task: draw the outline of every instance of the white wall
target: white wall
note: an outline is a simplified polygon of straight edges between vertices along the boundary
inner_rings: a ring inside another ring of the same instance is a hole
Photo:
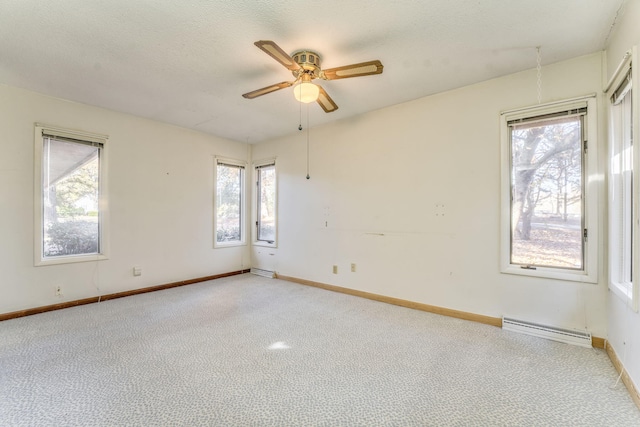
[[[590,330],[595,336],[606,337],[606,285],[601,278],[598,285],[501,274],[499,265],[500,207],[500,111],[537,104],[535,69],[391,107],[311,130],[311,180],[306,180],[305,132],[259,144],[252,149],[254,159],[276,156],[279,179],[279,214],[278,247],[274,249],[254,248],[254,266],[275,270],[281,274],[463,311],[497,317],[508,315],[553,325]],[[543,102],[601,92],[602,55],[595,54],[545,67],[542,72]],[[444,205],[444,216],[438,215],[436,205]],[[357,273],[349,272],[350,263],[357,263]],[[332,274],[333,264],[339,266],[339,275]],[[536,58],[532,48],[532,64]]]
[[[0,84],[0,314],[94,296],[99,292],[106,294],[249,268],[249,246],[213,250],[213,155],[219,155],[248,161],[247,145],[127,115],[44,96]],[[34,207],[34,122],[109,135],[108,147],[110,235],[111,248],[110,259],[105,261],[34,267],[33,229]],[[54,297],[54,285],[62,285],[64,298]],[[144,268],[142,276],[134,277],[131,270],[134,265]]]
[[[621,360],[636,386],[640,387],[640,314],[634,311],[614,293],[610,292],[608,298],[608,340]],[[616,27],[610,38],[610,43],[607,47],[607,71],[606,76],[608,80],[615,71],[625,52],[633,47],[640,45],[640,0],[629,0],[625,4],[619,15]],[[637,82],[633,82],[635,86],[633,96],[638,96]]]

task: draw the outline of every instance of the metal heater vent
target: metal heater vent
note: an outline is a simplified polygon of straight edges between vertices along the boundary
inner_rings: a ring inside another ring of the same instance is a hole
[[[592,337],[590,332],[560,328],[511,318],[503,317],[502,329],[539,337],[574,345],[590,348],[592,347]]]
[[[251,268],[249,273],[264,277],[271,278],[275,278],[275,272],[267,270],[255,268]]]

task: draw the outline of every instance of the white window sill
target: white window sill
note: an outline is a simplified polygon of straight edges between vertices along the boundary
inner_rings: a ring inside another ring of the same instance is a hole
[[[531,269],[523,268],[519,265],[508,265],[501,268],[501,273],[533,277],[554,279],[559,280],[589,283],[597,283],[597,277],[593,277],[582,271],[576,271],[574,272],[566,270],[541,267],[537,267]]]
[[[264,241],[254,241],[253,244],[255,246],[268,247],[273,248],[277,248],[277,242],[271,243]]]
[[[216,249],[233,247],[246,246],[246,242],[217,242],[214,244],[214,248]]]
[[[54,257],[43,259],[35,259],[35,266],[57,265],[75,263],[96,261],[100,261],[109,259],[107,255],[101,254],[92,254],[90,255],[75,255]]]

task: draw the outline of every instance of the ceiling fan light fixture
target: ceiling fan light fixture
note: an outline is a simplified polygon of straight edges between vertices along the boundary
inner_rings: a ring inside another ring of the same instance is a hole
[[[318,99],[319,93],[319,87],[313,83],[307,82],[302,82],[294,87],[294,95],[296,99],[300,102],[305,103],[309,103],[314,102]]]

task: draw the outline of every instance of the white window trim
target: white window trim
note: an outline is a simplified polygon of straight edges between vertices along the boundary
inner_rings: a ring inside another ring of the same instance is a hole
[[[221,248],[243,246],[247,246],[247,220],[246,222],[247,215],[246,213],[248,204],[247,195],[247,162],[229,158],[217,156],[214,156],[214,196],[213,203],[214,207],[213,224],[213,236],[214,248]],[[241,186],[242,195],[241,196],[241,241],[223,242],[217,242],[217,235],[217,167],[219,163],[242,167],[244,170]]]
[[[632,87],[631,98],[633,138],[633,182],[634,196],[637,196],[640,185],[640,150],[638,146],[638,138],[640,134],[640,119],[639,110],[640,104],[637,85],[640,80],[639,66],[632,67],[633,63],[638,64],[638,49],[636,45],[625,56],[606,87],[606,99],[609,106],[611,93],[618,88],[631,68],[631,82],[637,86]],[[609,270],[608,285],[612,293],[637,313],[640,307],[640,252],[640,216],[639,197],[634,197],[632,212],[633,229],[632,242],[632,269],[631,286],[621,286],[615,282],[612,272],[611,251],[611,227],[608,231],[609,240],[608,244],[609,250]],[[608,177],[610,180],[610,158],[608,157],[607,164]],[[610,108],[608,119],[611,124],[612,112]],[[608,156],[611,156],[611,146],[608,146]],[[610,141],[613,135],[610,127],[609,135]]]
[[[68,129],[36,123],[34,133],[34,266],[40,266],[55,265],[72,263],[96,261],[109,259],[109,218],[107,206],[108,194],[108,161],[107,148],[108,136],[94,133]],[[61,256],[45,259],[42,252],[44,233],[42,225],[43,216],[42,185],[43,137],[43,131],[45,134],[99,143],[102,144],[100,159],[100,182],[98,207],[99,206],[100,253],[96,254]]]
[[[597,115],[595,94],[587,96],[530,107],[506,111],[501,113],[501,240],[501,273],[589,283],[598,283],[598,189],[601,179],[598,175],[597,150]],[[585,252],[584,269],[580,271],[566,269],[543,267],[537,266],[535,270],[531,269],[526,269],[511,263],[511,184],[510,179],[511,153],[509,127],[507,123],[512,120],[552,113],[587,106],[587,113],[584,123],[584,130],[588,144],[588,153],[586,157],[584,179],[585,226],[588,230],[588,238],[585,244]]]
[[[278,209],[279,200],[278,193],[279,183],[278,168],[276,158],[270,158],[253,162],[252,168],[253,172],[252,179],[252,199],[255,204],[252,207],[251,227],[252,231],[252,245],[266,247],[277,248],[278,242],[278,220],[279,222]],[[273,243],[262,241],[257,239],[257,214],[259,202],[258,201],[257,185],[258,179],[258,173],[257,169],[262,166],[272,165],[274,165],[276,177],[275,200],[275,233],[275,238]]]

